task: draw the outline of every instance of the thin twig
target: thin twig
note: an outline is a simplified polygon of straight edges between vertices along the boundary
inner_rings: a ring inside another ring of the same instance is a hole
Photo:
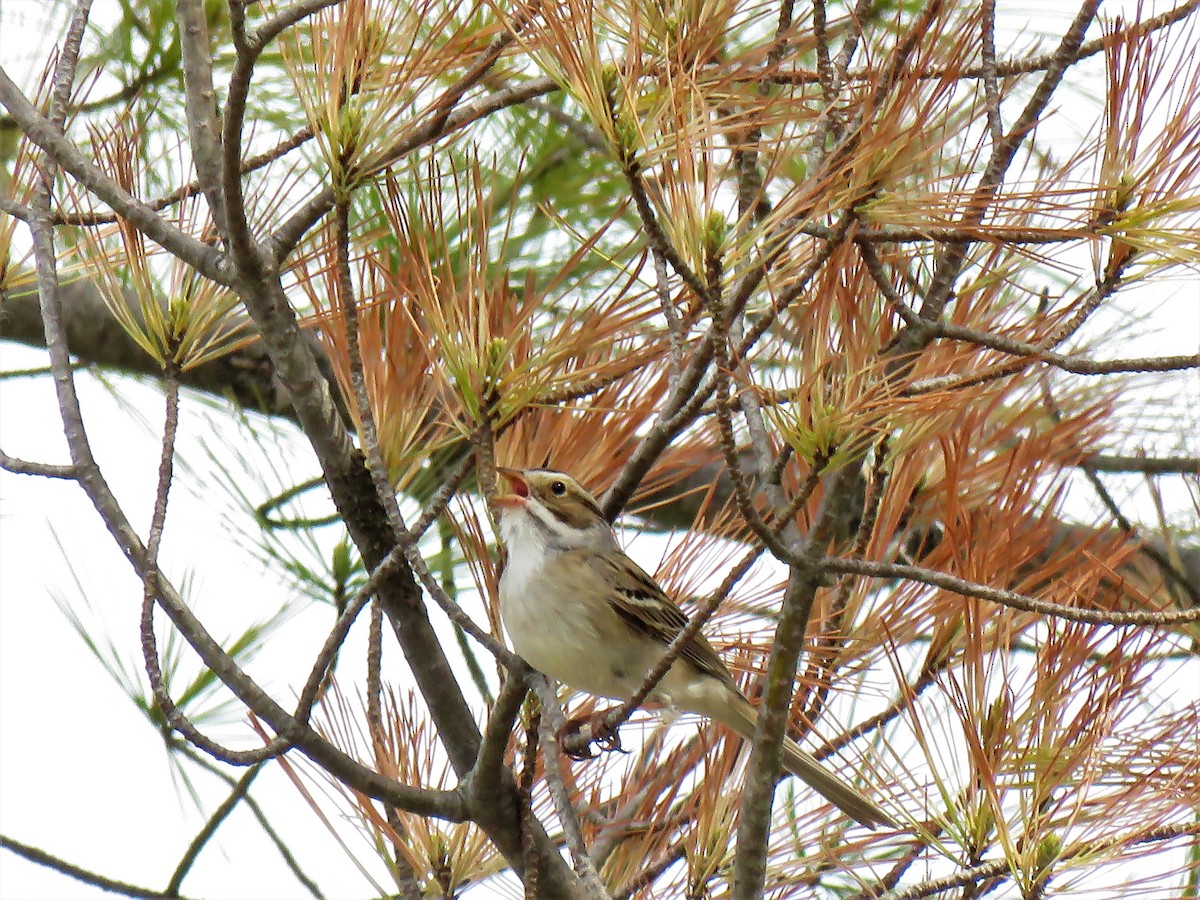
[[[21,474],[39,476],[51,478],[73,480],[78,477],[76,467],[70,464],[51,464],[28,461],[11,456],[0,449],[0,468],[15,474]]]
[[[1000,109],[1001,100],[996,69],[995,26],[996,9],[995,0],[983,0],[980,19],[981,37],[981,68],[983,75],[982,80],[984,88],[987,121],[993,147],[1001,144],[1004,139],[1003,127]]]
[[[1107,454],[1095,454],[1079,460],[1076,465],[1090,469],[1095,472],[1118,473],[1134,473],[1146,475],[1200,475],[1200,457],[1158,457],[1130,456]]]
[[[943,896],[957,888],[984,880],[1011,874],[1019,860],[1013,857],[986,862],[940,878],[927,880],[911,887],[877,896],[873,900],[919,900],[926,897]],[[1200,823],[1189,822],[1176,825],[1163,826],[1144,834],[1130,835],[1124,838],[1104,838],[1082,841],[1066,846],[1056,854],[1056,858],[1061,864],[1076,859],[1106,855],[1115,849],[1174,840],[1179,838],[1200,835]]]
[[[523,699],[526,695],[532,670],[522,662],[520,666],[508,670],[495,702],[492,706],[483,734],[475,764],[469,777],[470,792],[477,802],[488,802],[497,796],[497,789],[500,782],[499,773],[504,764],[512,728],[520,712]]]
[[[367,721],[373,747],[377,749],[381,746],[385,733],[383,725],[382,698],[383,689],[382,676],[382,639],[383,609],[378,603],[374,603],[370,613],[366,662],[367,666],[366,691],[367,695]]]
[[[264,833],[276,848],[286,866],[315,900],[324,900],[324,896],[317,884],[303,871],[295,857],[278,832],[274,824],[252,794],[245,794],[243,804],[255,818]],[[191,761],[222,781],[232,789],[238,782],[226,770],[188,744],[182,743],[180,751]]]
[[[51,93],[48,120],[51,125],[60,132],[64,132],[64,128],[70,109],[70,100],[75,80],[81,45],[89,18],[92,4],[91,0],[78,0],[75,5],[55,68]],[[48,189],[50,185],[42,185]]]
[[[412,570],[438,607],[456,624],[479,643],[502,664],[510,669],[517,664],[518,658],[491,634],[480,627],[442,587],[433,575],[423,557],[415,546],[404,548],[405,556]]]
[[[682,370],[683,362],[685,334],[685,326],[671,298],[669,280],[665,257],[656,250],[652,250],[652,255],[656,279],[655,286],[662,312],[667,324],[670,346],[668,365],[672,383],[677,380]]]
[[[622,168],[651,250],[667,261],[698,298],[705,302],[711,301],[711,293],[708,287],[686,262],[659,223],[644,182],[639,164],[632,155]]]
[[[328,671],[356,618],[375,595],[384,581],[394,575],[404,562],[403,552],[398,548],[394,548],[374,570],[373,570],[355,596],[346,604],[322,646],[299,697],[295,714],[297,721],[306,723],[327,679]]]
[[[1066,355],[1042,349],[1037,345],[947,322],[939,322],[931,329],[935,335],[969,343],[1016,356],[1027,357],[1033,362],[1042,362],[1073,374],[1086,375],[1102,375],[1124,373],[1170,372],[1200,367],[1200,354],[1108,360],[1094,360],[1075,355]]]
[[[414,542],[402,519],[393,483],[384,460],[366,378],[359,337],[359,318],[350,255],[349,197],[347,192],[335,206],[333,224],[334,264],[337,306],[344,322],[347,355],[351,388],[358,416],[361,448],[379,501],[386,515],[397,544],[403,547]]]
[[[855,244],[869,274],[886,301],[907,325],[912,328],[924,327],[924,321],[908,304],[894,286],[875,249],[869,242],[863,240],[861,234],[855,234]]]
[[[415,539],[419,539],[442,514],[471,471],[474,463],[473,453],[466,453],[432,496],[418,519],[409,531]]]
[[[767,669],[764,695],[761,703],[741,798],[731,896],[736,900],[757,900],[764,895],[767,858],[776,783],[780,775],[782,744],[786,734],[799,657],[818,584],[818,572],[808,565],[789,565],[789,572]]]
[[[576,872],[591,900],[608,900],[608,894],[585,844],[576,809],[563,774],[563,761],[555,737],[555,732],[548,718],[543,716],[541,720],[541,745],[543,755],[545,779]],[[543,698],[543,709],[546,705],[546,694],[556,704],[557,698],[545,677],[538,677],[538,695]]]
[[[180,41],[185,101],[185,114],[190,152],[197,172],[197,179],[208,202],[213,218],[223,236],[230,237],[226,194],[222,189],[222,114],[218,112],[206,9],[202,0],[176,0],[176,16],[181,33]],[[244,211],[238,214],[245,226]]]
[[[817,75],[822,92],[822,98],[826,108],[826,114],[829,114],[836,99],[837,89],[835,84],[830,54],[829,37],[827,29],[827,12],[824,0],[812,0],[813,18],[813,36],[816,47]]]
[[[266,764],[259,762],[245,772],[222,803],[215,809],[182,856],[164,892],[167,897],[177,897],[183,882],[204,847],[215,835],[217,830],[233,811],[237,804],[246,798],[251,785]]]
[[[81,882],[98,888],[105,891],[132,898],[146,898],[146,900],[157,900],[161,898],[173,900],[187,900],[182,895],[145,888],[108,878],[70,863],[51,854],[0,834],[0,846],[31,862],[53,870]]]
[[[994,147],[983,173],[960,220],[959,225],[974,225],[982,222],[1020,147],[1040,118],[1078,52],[1084,36],[1098,9],[1100,0],[1086,0],[1064,35],[1043,77],[1024,108],[1003,140]],[[941,319],[956,281],[966,261],[969,244],[948,244],[936,263],[919,313],[926,321],[935,322]],[[897,346],[898,355],[904,357],[917,349],[924,335],[918,332]]]
[[[165,523],[169,493],[173,475],[173,465],[178,418],[179,384],[177,366],[172,362],[165,368],[165,421],[154,507],[143,559],[143,598],[140,621],[140,639],[147,677],[157,704],[167,723],[191,743],[213,757],[231,765],[256,765],[287,750],[290,744],[285,737],[278,736],[262,747],[246,751],[232,750],[203,734],[173,701],[161,667],[153,621],[156,601],[162,592],[157,557]]]
[[[275,17],[262,23],[252,32],[246,33],[245,42],[247,47],[256,49],[260,52],[283,31],[307,17],[327,8],[343,2],[343,0],[299,0],[278,13]]]
[[[727,472],[734,489],[734,496],[742,519],[776,558],[783,562],[792,562],[799,537],[793,523],[784,522],[782,532],[788,540],[781,540],[767,525],[755,507],[741,462],[732,421],[733,407],[731,392],[731,381],[734,364],[729,352],[729,346],[742,315],[728,319],[720,299],[721,266],[719,257],[714,254],[709,261],[710,314],[716,341],[714,352],[717,420]],[[741,392],[743,414],[752,433],[752,442],[762,486],[777,513],[786,508],[787,503],[772,476],[775,471],[771,465],[772,456],[761,413],[747,389]]]
[[[519,794],[523,858],[525,863],[523,872],[524,894],[526,900],[538,900],[539,856],[534,838],[536,817],[533,811],[533,791],[537,766],[537,750],[539,738],[539,713],[535,710],[525,728],[525,743],[519,789]]]
[[[985,586],[934,570],[911,565],[845,558],[825,557],[819,564],[826,571],[886,579],[905,579],[940,588],[965,596],[997,603],[1010,608],[1079,623],[1115,626],[1171,626],[1200,620],[1200,608],[1181,611],[1102,611],[1081,607],[1073,607],[1038,599],[1009,590]]]

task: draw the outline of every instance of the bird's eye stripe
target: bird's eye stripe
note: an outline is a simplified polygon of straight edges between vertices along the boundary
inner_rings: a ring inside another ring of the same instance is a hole
[[[582,488],[571,479],[553,470],[544,470],[532,473],[533,492],[540,501],[539,505],[548,522],[556,522],[573,529],[586,529],[604,518],[596,501]]]
[[[585,528],[592,522],[592,517],[583,513],[581,509],[570,504],[561,505],[547,505],[547,509],[555,519],[571,528]]]

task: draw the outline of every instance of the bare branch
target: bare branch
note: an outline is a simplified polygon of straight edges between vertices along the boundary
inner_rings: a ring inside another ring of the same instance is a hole
[[[168,224],[146,205],[129,194],[113,179],[83,157],[77,148],[47,119],[39,115],[0,66],[0,101],[9,111],[26,137],[50,156],[55,163],[150,238],[215,282],[229,287],[231,283],[220,252]]]
[[[465,104],[444,118],[440,128],[434,128],[432,123],[426,123],[408,133],[406,137],[388,149],[381,157],[378,167],[394,163],[418,148],[425,146],[456,130],[488,116],[497,111],[558,90],[557,82],[547,76],[541,76],[497,91],[471,103]],[[334,207],[335,198],[332,188],[325,188],[292,215],[275,233],[268,245],[279,263],[285,259],[314,224]],[[4,95],[0,92],[0,103]]]
[[[121,896],[151,900],[170,898],[174,900],[186,900],[186,896],[168,891],[158,891],[111,879],[70,863],[44,851],[0,834],[0,846],[27,860],[61,873],[78,881]]]
[[[263,23],[253,32],[246,35],[245,44],[249,48],[259,53],[285,30],[317,12],[343,2],[343,0],[300,0],[291,6],[283,10],[273,18]]]
[[[791,564],[769,661],[763,701],[760,707],[741,803],[733,877],[732,896],[737,900],[756,900],[764,894],[775,787],[780,774],[782,742],[786,734],[796,672],[818,583],[814,569]]]
[[[1134,36],[1145,36],[1184,21],[1200,7],[1200,0],[1187,0],[1178,6],[1156,16],[1130,24],[1127,28],[1117,30],[1112,34],[1083,43],[1070,62],[1074,64],[1103,52],[1112,40],[1124,40]],[[1043,72],[1055,63],[1059,55],[1055,52],[996,61],[994,76],[1001,78]],[[770,77],[780,84],[817,84],[822,80],[819,72],[797,69],[774,72]],[[988,73],[982,64],[956,70],[954,74],[964,80],[986,78]],[[949,74],[947,70],[935,66],[918,74],[921,78],[933,80],[943,79]],[[843,73],[845,79],[857,81],[871,78],[869,69]],[[762,76],[755,74],[745,74],[745,79],[750,80]],[[855,18],[861,22],[865,16],[856,14]]]
[[[934,570],[915,566],[855,559],[825,557],[820,564],[826,571],[886,579],[906,579],[951,591],[966,596],[997,603],[1010,608],[1080,623],[1116,626],[1171,626],[1200,620],[1200,608],[1181,611],[1099,611],[1083,607],[1072,607],[1041,600],[1004,589],[988,587]]]
[[[988,126],[993,146],[999,145],[1004,139],[1000,106],[1000,91],[996,72],[995,39],[995,19],[996,13],[995,0],[983,0],[981,21],[981,66],[986,102]]]
[[[231,792],[213,812],[183,854],[164,892],[165,896],[172,897],[178,896],[184,880],[194,865],[200,853],[215,834],[220,826],[247,795],[251,785],[263,768],[263,763],[258,763],[246,771],[238,781]]]
[[[15,474],[23,474],[62,479],[74,479],[78,477],[74,465],[51,464],[27,461],[10,456],[0,449],[0,468]]]
[[[208,201],[214,220],[223,234],[229,235],[229,227],[227,199],[222,190],[222,127],[213,80],[213,71],[205,6],[201,0],[177,0],[176,9],[180,27],[186,117],[190,148],[201,188]]]
[[[1069,373],[1083,375],[1103,375],[1123,373],[1176,371],[1200,367],[1200,354],[1185,356],[1151,357],[1102,361],[1056,353],[1025,342],[947,322],[940,322],[932,329],[936,335],[975,344],[1017,356],[1030,357],[1032,361],[1044,362]]]
[[[1097,472],[1120,473],[1138,473],[1148,475],[1164,475],[1168,474],[1191,475],[1200,475],[1200,457],[1155,457],[1111,455],[1091,455],[1081,460],[1076,464]]]
[[[983,221],[991,202],[1018,150],[1040,117],[1077,54],[1083,38],[1099,7],[1099,0],[1085,0],[1074,20],[1063,37],[1041,81],[1003,141],[995,146],[966,211],[961,218],[961,224],[977,224]],[[954,284],[966,260],[967,244],[949,244],[937,263],[920,311],[922,318],[933,323],[941,318]],[[903,355],[915,349],[911,338],[900,343],[899,353]],[[919,341],[919,334],[913,336]]]
[[[1013,872],[1014,861],[1006,859],[986,862],[937,879],[931,879],[909,888],[880,895],[872,895],[874,900],[917,900],[942,894],[955,888],[981,883]],[[1133,836],[1126,840],[1134,845],[1167,841],[1200,833],[1200,826],[1194,822],[1157,829],[1149,834]],[[1068,860],[1100,853],[1126,842],[1107,839],[1082,841],[1065,847],[1056,857],[1061,860]]]
[[[543,753],[545,777],[554,806],[575,868],[590,900],[607,900],[609,895],[603,884],[585,844],[575,806],[563,775],[563,760],[548,716],[543,716],[541,723],[541,739],[539,743]],[[538,692],[544,706],[548,703],[552,706],[557,705],[557,698],[544,676],[538,676]]]

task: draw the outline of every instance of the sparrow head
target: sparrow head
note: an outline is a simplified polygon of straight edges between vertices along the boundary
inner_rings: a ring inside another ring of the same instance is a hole
[[[599,550],[615,544],[611,527],[603,515],[595,498],[574,479],[565,473],[549,469],[532,469],[522,470],[498,467],[498,472],[508,481],[511,493],[497,497],[495,503],[501,510],[501,528],[507,543],[513,543],[512,537],[520,527],[532,527],[547,543],[563,547],[593,547]]]

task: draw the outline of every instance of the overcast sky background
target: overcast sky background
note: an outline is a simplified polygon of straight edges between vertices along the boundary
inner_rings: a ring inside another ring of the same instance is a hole
[[[104,875],[152,888],[164,887],[176,862],[228,787],[207,774],[195,774],[204,810],[181,798],[159,736],[121,694],[63,617],[52,598],[56,594],[79,609],[101,639],[112,636],[132,672],[144,679],[136,642],[142,588],[77,485],[0,473],[0,832]],[[281,640],[273,640],[249,671],[270,689],[306,670],[330,624],[329,608],[293,597],[248,549],[230,545],[226,501],[211,487],[212,467],[201,439],[219,447],[237,430],[208,404],[184,396],[179,456],[193,470],[180,472],[173,491],[163,558],[170,573],[195,572],[190,594],[210,631],[219,638],[239,632],[253,616],[267,616],[286,602],[298,607]],[[82,372],[76,379],[96,456],[122,505],[143,535],[150,517],[164,403],[160,389],[126,378],[110,377],[107,384]],[[288,898],[304,895],[244,806],[239,805],[184,884],[184,895],[213,898]],[[349,896],[371,896],[374,890],[332,841],[277,766],[268,766],[252,789],[311,877],[328,890],[337,884]],[[44,377],[0,379],[0,446],[16,457],[46,462],[67,461],[51,380]],[[1180,280],[1139,293],[1136,310],[1147,332],[1119,348],[1122,355],[1195,353],[1200,342],[1200,289],[1195,281]],[[60,34],[29,27],[38,17],[38,0],[0,0],[0,64],[24,86],[30,65],[39,66]],[[0,896],[8,898],[109,897],[0,849]],[[301,480],[318,473],[310,451],[292,429],[274,423],[286,433],[268,459],[248,441],[233,437],[250,466],[279,467],[281,476]],[[999,4],[1008,24],[1057,33],[1076,5],[1055,0],[1038,4]],[[45,354],[0,341],[0,372],[45,366]],[[360,676],[365,627],[357,627],[340,669],[344,683]],[[647,536],[634,542],[632,553],[653,570],[667,542]],[[1195,504],[1175,479],[1166,481],[1169,505],[1184,516]],[[1092,508],[1092,497],[1083,489],[1072,500],[1080,511]],[[99,0],[95,15],[111,14],[113,0]],[[1193,379],[1194,409],[1200,409],[1200,386]],[[217,736],[242,732],[237,721]],[[1094,118],[1090,112],[1074,119],[1080,127]],[[389,884],[378,865],[372,870],[383,886]],[[1148,513],[1145,497],[1137,500],[1139,514]]]

